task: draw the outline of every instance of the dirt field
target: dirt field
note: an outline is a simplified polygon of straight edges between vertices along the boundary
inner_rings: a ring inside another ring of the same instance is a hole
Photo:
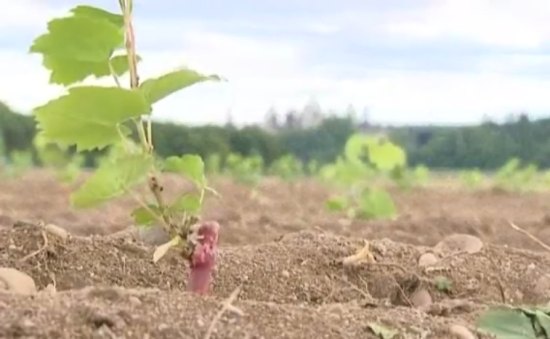
[[[208,198],[203,218],[217,220],[222,225],[219,261],[211,294],[204,298],[185,293],[187,269],[182,258],[171,252],[156,265],[150,260],[154,249],[129,238],[110,235],[132,225],[128,215],[129,202],[123,200],[95,210],[73,211],[68,206],[69,188],[57,184],[48,173],[36,171],[16,181],[0,181],[0,267],[13,267],[31,276],[40,292],[32,297],[0,292],[0,338],[206,338],[210,331],[213,338],[380,338],[371,330],[380,324],[399,333],[394,338],[454,338],[486,338],[475,331],[475,319],[487,306],[505,302],[513,305],[550,302],[550,256],[538,244],[509,226],[510,220],[545,242],[550,243],[550,193],[517,194],[492,191],[470,192],[446,185],[394,193],[401,216],[393,221],[351,221],[323,210],[323,201],[331,193],[327,188],[306,179],[293,184],[267,178],[256,189],[232,183],[226,179],[215,179],[212,184],[222,195],[222,199]],[[44,251],[25,258],[44,246],[42,230],[34,225],[52,222],[76,235],[65,241],[50,235]],[[355,265],[344,265],[342,259],[355,253],[364,246],[364,239],[369,241],[373,261]],[[454,233],[470,234],[481,239],[483,246],[460,247],[452,241]],[[233,292],[238,292],[228,310],[216,321],[216,316]],[[166,186],[174,189],[185,185],[174,178]],[[451,284],[443,288],[436,284],[443,278]],[[434,262],[426,264],[427,253],[433,253]],[[55,285],[55,294],[48,285]]]

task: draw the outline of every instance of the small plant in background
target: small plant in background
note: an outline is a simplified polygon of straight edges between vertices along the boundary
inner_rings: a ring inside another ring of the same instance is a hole
[[[178,91],[200,82],[221,79],[214,75],[207,76],[186,68],[175,70],[158,77],[140,81],[137,65],[141,60],[136,51],[136,40],[133,27],[133,0],[118,0],[122,14],[112,13],[99,8],[83,5],[73,8],[68,16],[53,19],[48,23],[47,32],[34,40],[29,52],[42,54],[44,67],[50,71],[50,83],[65,86],[67,91],[61,96],[33,110],[40,132],[39,145],[56,144],[61,150],[73,146],[77,153],[92,150],[111,149],[109,154],[84,184],[71,194],[71,204],[77,208],[92,208],[126,195],[132,197],[137,204],[132,214],[137,225],[163,227],[170,236],[172,241],[157,248],[153,257],[154,261],[159,260],[169,248],[178,247],[192,268],[188,286],[194,291],[202,293],[207,290],[215,260],[219,226],[214,222],[199,222],[200,211],[206,192],[213,191],[207,184],[204,172],[204,164],[200,156],[189,154],[161,159],[154,153],[152,122],[151,118],[154,104]],[[166,200],[160,174],[169,172],[179,174],[194,183],[194,191],[182,193],[173,200]],[[91,78],[112,77],[114,85],[110,86],[82,85],[82,81]],[[128,73],[130,87],[124,87],[120,78]],[[149,189],[145,192],[138,190],[143,184]]]
[[[459,177],[463,185],[470,189],[476,189],[480,187],[483,182],[484,178],[482,172],[477,169],[473,169],[471,170],[466,170],[462,171],[459,173]]]
[[[211,154],[206,157],[205,165],[205,169],[208,174],[212,175],[216,175],[220,173],[221,171],[222,159],[220,155],[218,154]]]
[[[81,154],[68,152],[67,148],[62,148],[55,143],[50,143],[40,133],[35,136],[33,142],[39,159],[42,165],[46,167],[54,170],[59,181],[70,184],[75,182],[79,175],[84,162],[84,158]]]
[[[348,193],[330,198],[325,204],[328,209],[334,211],[346,211],[350,218],[378,219],[393,218],[397,213],[394,202],[389,193],[374,182],[378,176],[387,176],[398,168],[406,166],[406,154],[401,148],[384,137],[380,137],[355,134],[350,137],[346,143],[344,155],[334,163],[323,167],[320,172],[321,178],[345,188]]]
[[[231,153],[226,157],[224,169],[226,173],[239,183],[255,186],[260,180],[263,174],[264,166],[263,158],[258,155],[254,155],[246,157],[236,153]]]
[[[301,177],[304,173],[303,165],[301,161],[293,155],[287,154],[275,160],[268,169],[268,173],[276,176],[281,178],[285,180],[293,180]]]
[[[34,165],[33,156],[31,151],[27,150],[13,150],[9,155],[5,167],[4,176],[11,178],[16,178],[22,175],[27,171],[31,169]]]
[[[534,164],[530,164],[522,165],[521,161],[517,158],[511,158],[498,170],[494,177],[494,186],[504,190],[516,192],[523,192],[532,190],[536,188],[538,183],[538,167]]]
[[[403,166],[399,166],[390,171],[389,175],[391,179],[399,188],[407,190],[417,187],[425,185],[429,181],[430,173],[429,169],[423,165],[419,165],[411,169],[407,167]]]

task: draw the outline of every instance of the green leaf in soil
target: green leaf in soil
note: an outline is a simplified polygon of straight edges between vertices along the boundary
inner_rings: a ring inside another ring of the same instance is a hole
[[[109,60],[114,50],[123,46],[124,38],[122,16],[108,12],[98,8],[87,6],[79,6],[71,10],[74,16],[54,19],[48,23],[48,32],[36,38],[30,48],[30,53],[38,53],[43,55],[43,64],[45,68],[51,71],[50,82],[67,86],[82,80],[91,75],[98,77],[110,75]],[[119,67],[119,76],[125,72]]]
[[[140,207],[134,210],[131,214],[134,219],[135,225],[144,226],[148,226],[152,224],[157,221],[161,214],[159,207],[149,203],[148,208]]]
[[[177,173],[186,177],[195,183],[198,187],[202,189],[206,186],[206,178],[204,172],[204,162],[200,156],[196,155],[187,154],[180,157],[174,156],[169,157],[165,160],[164,169],[165,171],[170,172]]]
[[[361,196],[359,202],[359,206],[358,215],[363,218],[368,219],[380,219],[391,218],[396,215],[396,208],[392,198],[386,191],[374,189],[372,190],[365,190]]]
[[[380,338],[381,339],[391,339],[395,337],[398,333],[398,331],[376,323],[370,323],[369,322],[368,327],[372,332],[374,334]]]
[[[535,315],[536,320],[544,332],[547,338],[550,338],[550,316],[546,313],[540,310],[536,310]]]
[[[82,86],[69,89],[69,93],[35,109],[34,113],[45,138],[56,142],[62,145],[76,145],[79,151],[96,149],[101,149],[115,142],[120,139],[118,128],[120,124],[128,120],[151,112],[151,108],[140,91],[111,87]]]
[[[138,154],[140,155],[130,155],[126,157],[120,158],[115,162],[111,163],[105,163],[75,192],[71,196],[71,201],[72,205],[78,208],[87,208],[99,205],[109,200],[122,196],[130,189],[144,180],[152,167],[153,163],[153,158],[148,155]]]
[[[530,319],[522,312],[518,310],[507,309],[501,308],[503,309],[492,309],[481,315],[477,322],[478,330],[484,333],[493,335],[500,339],[537,339]]]
[[[442,292],[450,292],[452,289],[452,281],[448,278],[444,276],[438,276],[434,278],[434,284],[437,289]]]
[[[201,204],[200,197],[196,194],[191,194],[187,193],[178,198],[169,208],[169,212],[184,212],[192,215],[196,215],[200,212],[201,208]]]
[[[166,74],[156,78],[145,80],[140,87],[145,94],[151,104],[152,104],[180,90],[197,83],[212,80],[222,80],[218,75],[204,75],[189,69],[180,69]]]

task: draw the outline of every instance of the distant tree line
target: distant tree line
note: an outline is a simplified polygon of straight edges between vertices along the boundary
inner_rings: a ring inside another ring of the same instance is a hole
[[[237,153],[244,156],[260,155],[267,166],[284,154],[292,154],[306,163],[312,161],[322,164],[333,161],[342,151],[347,138],[356,131],[368,133],[384,133],[407,150],[410,165],[424,164],[432,168],[475,168],[489,170],[497,168],[513,157],[535,164],[542,168],[550,168],[550,118],[532,121],[524,114],[501,125],[489,121],[476,126],[454,127],[424,126],[406,127],[384,127],[371,125],[364,119],[359,119],[351,106],[344,115],[322,112],[318,104],[310,103],[300,111],[291,111],[281,117],[273,109],[268,112],[263,126],[250,126],[239,128],[230,123],[223,125],[210,125],[194,127],[171,123],[154,123],[153,136],[157,152],[163,156],[178,155],[186,153],[195,153],[205,157],[216,153],[223,159],[231,153]],[[14,150],[33,150],[32,140],[36,132],[35,121],[31,116],[16,113],[0,102],[0,152],[8,156]],[[86,164],[92,167],[99,152],[91,152],[86,155]]]

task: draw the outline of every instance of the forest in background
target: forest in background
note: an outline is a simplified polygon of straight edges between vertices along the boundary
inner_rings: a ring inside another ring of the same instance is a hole
[[[550,168],[550,119],[530,120],[526,114],[521,114],[503,123],[485,122],[479,125],[454,127],[440,126],[417,126],[389,127],[372,125],[365,119],[359,119],[352,111],[341,114],[322,112],[318,106],[309,104],[300,111],[288,112],[282,117],[272,110],[267,113],[264,124],[236,128],[230,121],[223,125],[188,126],[172,123],[155,123],[154,143],[160,156],[180,155],[186,153],[195,153],[205,158],[216,153],[223,161],[231,152],[245,156],[259,155],[267,165],[284,155],[292,154],[305,163],[325,164],[334,161],[341,152],[347,139],[355,132],[374,133],[383,133],[406,150],[409,164],[413,166],[422,164],[431,168],[452,169],[478,168],[482,170],[491,170],[501,167],[509,158],[517,158],[526,163],[532,163],[541,168]],[[7,105],[0,103],[0,155],[4,154],[8,160],[12,151],[29,150],[34,153],[33,138],[36,131],[33,116],[20,114],[11,110]],[[87,153],[85,165],[94,167],[98,152]]]

